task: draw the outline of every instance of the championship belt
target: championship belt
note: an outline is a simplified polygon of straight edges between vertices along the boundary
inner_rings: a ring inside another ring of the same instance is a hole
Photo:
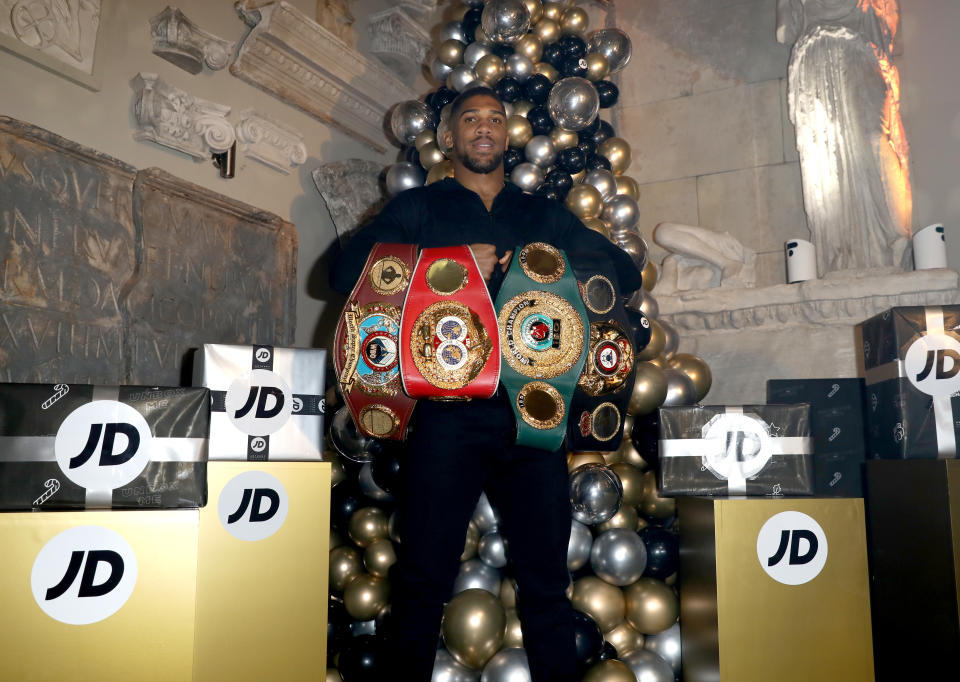
[[[517,444],[550,451],[558,449],[564,439],[571,398],[584,365],[589,329],[585,324],[587,313],[578,289],[576,279],[564,254],[549,244],[536,242],[516,250],[510,267],[497,297],[498,325],[504,362],[501,380],[508,394],[516,416]]]
[[[632,391],[636,369],[636,348],[631,325],[615,284],[617,280],[612,261],[602,253],[577,253],[570,256],[589,318],[589,340],[587,357],[571,403],[571,416],[568,423],[568,448],[572,451],[613,451],[618,449],[623,435],[624,418]]]
[[[407,291],[417,250],[417,245],[376,243],[373,247],[361,275],[350,296],[339,321],[335,335],[334,364],[343,396],[359,430],[367,436],[397,440],[405,439],[407,425],[416,402],[403,393],[399,366],[400,326],[403,301]]]
[[[400,328],[400,365],[404,391],[412,398],[450,400],[492,397],[496,390],[500,372],[499,340],[496,335],[496,318],[488,290],[469,246],[422,249],[404,304]]]

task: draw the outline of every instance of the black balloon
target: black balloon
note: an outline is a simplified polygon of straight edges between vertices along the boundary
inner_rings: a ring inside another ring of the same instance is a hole
[[[657,409],[648,414],[635,416],[633,428],[631,432],[631,440],[637,451],[650,466],[655,469],[659,467],[659,413]]]
[[[652,332],[650,323],[646,316],[641,312],[627,308],[626,313],[634,335],[635,348],[636,352],[642,351],[648,344],[650,340]]]
[[[351,515],[361,507],[370,506],[369,501],[360,490],[355,480],[351,479],[342,482],[331,490],[331,523],[343,530],[347,529]]]
[[[380,453],[374,456],[371,466],[371,473],[374,483],[380,488],[388,493],[393,493],[398,487],[401,459],[405,450],[404,444],[393,441],[384,441],[384,445]]]
[[[332,659],[343,647],[351,639],[350,624],[350,618],[343,603],[340,601],[330,596],[328,607],[327,658]]]
[[[557,193],[560,199],[564,199],[569,192],[573,185],[573,181],[571,174],[561,169],[555,169],[547,174],[545,180],[545,184],[553,188]]]
[[[510,174],[520,163],[524,162],[524,155],[522,151],[511,147],[504,152],[503,159],[505,173]]]
[[[676,535],[671,531],[655,526],[649,526],[638,533],[646,546],[647,556],[647,565],[642,575],[662,580],[676,572],[679,564],[679,543]]]
[[[566,172],[573,174],[583,171],[585,167],[585,156],[582,150],[577,147],[570,147],[560,151],[557,158],[557,165]]]
[[[597,131],[593,135],[593,142],[598,145],[610,138],[614,136],[614,130],[611,124],[605,121],[601,120]]]
[[[420,157],[419,152],[416,147],[412,145],[406,149],[404,155],[405,160],[418,166],[420,165]]]
[[[557,190],[553,187],[544,183],[536,192],[537,194],[546,198],[559,201],[561,197]]]
[[[545,106],[536,106],[527,113],[527,120],[531,125],[535,135],[546,135],[553,129],[554,125],[548,110]]]
[[[461,25],[462,31],[466,40],[464,41],[468,44],[473,42],[476,29],[481,23],[483,7],[473,7],[465,13]]]
[[[599,154],[594,153],[587,156],[586,163],[586,168],[588,171],[601,169],[611,171],[611,165],[609,160],[605,157]]]
[[[544,46],[542,54],[542,61],[546,62],[559,69],[561,61],[565,55],[565,54],[559,43],[555,42]]]
[[[551,81],[545,76],[541,74],[537,74],[528,78],[523,87],[525,98],[537,106],[543,104],[548,100],[550,91],[552,87]]]
[[[593,135],[599,130],[602,120],[597,116],[587,127],[579,132],[580,139],[586,139],[588,138],[592,139]]]
[[[569,56],[574,56],[578,58],[585,58],[587,54],[587,46],[584,40],[578,36],[574,35],[564,35],[558,42],[564,53]]]
[[[493,53],[505,62],[514,52],[514,48],[508,44],[496,44],[493,48]]]
[[[575,610],[574,617],[574,624],[576,655],[583,671],[598,662],[604,643],[602,632],[596,622],[589,615]]]
[[[450,103],[456,98],[457,94],[456,92],[444,86],[432,93],[432,101],[431,106],[439,116],[445,106]]]
[[[496,85],[496,91],[502,101],[512,103],[520,99],[523,91],[520,83],[515,79],[511,77],[501,78]]]
[[[601,650],[599,657],[600,661],[606,660],[617,659],[618,657],[618,653],[615,647],[610,643],[605,641]]]
[[[587,74],[587,63],[585,59],[574,56],[564,56],[558,68],[565,77],[577,77],[584,78]]]
[[[615,105],[619,97],[619,89],[612,81],[602,80],[595,83],[595,85],[599,98],[601,108],[608,108]]]
[[[344,645],[338,660],[338,671],[345,682],[379,682],[389,678],[382,640],[374,635],[361,635],[353,638]]]
[[[597,144],[593,141],[592,137],[588,137],[582,134],[579,135],[578,148],[584,156],[584,161],[589,156],[594,154],[596,150]]]

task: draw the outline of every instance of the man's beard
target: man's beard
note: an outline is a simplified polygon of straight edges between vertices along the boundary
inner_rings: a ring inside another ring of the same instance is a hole
[[[482,174],[487,174],[491,173],[501,166],[503,155],[502,151],[495,154],[485,161],[472,157],[469,151],[460,155],[460,160],[463,166],[473,173]]]

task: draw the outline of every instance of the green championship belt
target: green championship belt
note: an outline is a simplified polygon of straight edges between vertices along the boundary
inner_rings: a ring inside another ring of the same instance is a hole
[[[508,394],[516,416],[517,444],[550,451],[558,450],[564,439],[571,398],[584,366],[590,326],[585,323],[587,313],[572,269],[564,253],[546,243],[536,242],[517,249],[496,300],[501,351],[504,361],[501,365],[501,381]]]

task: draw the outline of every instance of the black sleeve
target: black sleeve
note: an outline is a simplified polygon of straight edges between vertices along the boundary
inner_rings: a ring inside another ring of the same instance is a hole
[[[391,200],[371,222],[357,232],[335,257],[329,278],[332,289],[349,295],[360,276],[373,245],[377,243],[416,243],[416,236],[422,215],[421,202],[417,200],[416,190],[407,190]]]
[[[571,251],[600,251],[606,254],[612,262],[616,271],[621,295],[628,295],[642,286],[642,277],[633,260],[626,252],[601,234],[588,228],[572,213],[563,209],[558,219],[560,223],[558,231],[565,249]]]

